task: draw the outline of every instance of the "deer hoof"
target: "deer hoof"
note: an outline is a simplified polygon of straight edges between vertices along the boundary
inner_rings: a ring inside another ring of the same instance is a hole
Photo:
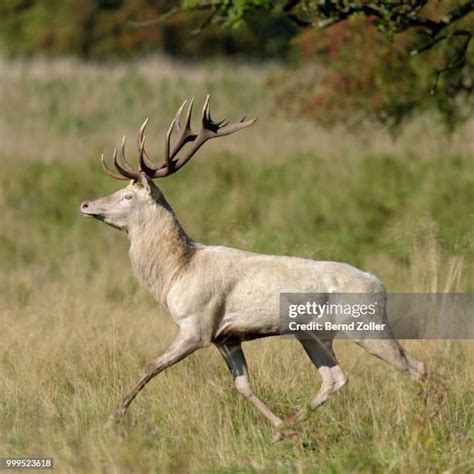
[[[286,438],[286,439],[290,439],[293,444],[298,446],[300,442],[298,434],[294,431],[286,431],[284,432],[278,432],[273,436],[272,443],[276,443],[281,441]]]
[[[126,409],[120,406],[116,408],[115,408],[113,412],[110,415],[107,422],[106,423],[106,427],[109,428],[121,421],[126,411]]]
[[[272,439],[272,443],[276,443],[282,441],[283,439],[284,438],[282,433],[280,432],[276,432]]]
[[[308,412],[306,409],[302,408],[297,408],[299,409],[295,409],[293,413],[287,417],[287,423],[293,426],[298,424],[306,418]]]
[[[300,441],[299,436],[297,433],[293,433],[291,437],[291,442],[292,440],[293,445],[297,446],[300,445]]]

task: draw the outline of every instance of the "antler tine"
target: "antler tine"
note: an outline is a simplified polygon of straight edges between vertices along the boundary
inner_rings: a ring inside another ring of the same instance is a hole
[[[187,101],[184,102],[178,111],[175,118],[176,122],[179,123],[179,127],[177,129],[180,134],[173,147],[169,156],[170,161],[172,161],[185,144],[196,139],[197,134],[192,131],[191,126],[191,118],[194,101],[194,98],[192,98],[189,104],[188,111],[187,110],[184,126],[181,127],[180,120],[182,111],[187,102]]]
[[[216,132],[218,129],[218,125],[214,124],[211,119],[210,112],[210,95],[208,94],[203,105],[201,116],[201,120],[202,124],[200,130],[197,135],[196,133],[191,146],[183,156],[176,161],[175,172],[184,165],[198,150],[208,139],[212,138],[211,134]]]
[[[258,119],[256,118],[246,121],[245,120],[245,115],[239,122],[233,123],[228,123],[225,119],[218,122],[213,122],[211,117],[210,106],[210,95],[207,95],[202,110],[201,122],[202,122],[201,128],[192,141],[192,144],[180,158],[174,162],[175,163],[173,173],[186,164],[191,158],[207,140],[223,136],[229,135],[239,130],[247,127],[253,124]],[[179,150],[177,148],[176,154]]]
[[[183,110],[187,103],[187,100],[185,100],[179,108],[175,116],[175,121],[178,133],[181,129],[181,115]]]
[[[226,136],[236,132],[237,131],[250,126],[257,121],[258,117],[245,121],[245,115],[239,122],[227,124],[219,128],[215,136],[211,137],[212,138],[219,136]]]
[[[138,138],[138,145],[140,146],[142,140],[144,135],[144,132],[149,120],[149,118],[146,118],[139,130],[137,138]]]
[[[145,135],[142,134],[142,139],[138,147],[139,149],[139,162],[140,170],[144,172],[147,176],[152,177],[154,177],[153,176],[155,172],[157,170],[147,163],[148,159],[148,158],[145,151]]]
[[[157,167],[153,165],[145,149],[145,135],[144,133],[149,119],[147,118],[142,125],[137,135],[137,144],[139,155],[139,159],[140,169],[146,174],[150,177],[153,177],[156,170],[166,165],[162,164]]]
[[[206,97],[205,103],[204,103],[202,111],[202,123],[203,127],[204,127],[211,122],[210,111],[210,96],[209,93]]]
[[[103,154],[101,154],[101,161],[103,170],[109,175],[114,178],[120,180],[128,180],[128,178],[117,174],[111,170],[110,170],[106,164],[105,159]],[[117,153],[117,149],[115,149],[114,152],[113,156],[113,160],[115,161]]]
[[[121,158],[125,167],[121,166],[117,158],[117,153],[114,153],[114,164],[118,172],[122,175],[130,179],[137,180],[141,177],[139,171],[134,171],[127,162],[125,158],[125,135],[122,140],[121,151]]]
[[[176,116],[172,121],[167,132],[166,137],[165,144],[165,148],[164,165],[165,165],[167,169],[171,169],[172,165],[172,161],[170,153],[170,149],[171,137],[176,124]]]
[[[175,172],[175,163],[173,159],[183,146],[186,143],[195,139],[196,134],[192,132],[190,124],[194,98],[192,98],[189,104],[184,123],[184,126],[181,122],[182,113],[188,102],[186,99],[178,109],[176,114],[169,127],[166,135],[165,144],[164,160],[158,167],[154,169],[153,177],[165,177]],[[171,138],[175,127],[180,135],[171,149]]]
[[[145,129],[150,118],[146,118],[144,122],[140,128],[139,131],[137,135],[137,147],[140,154],[142,146],[142,145],[144,141],[145,135],[144,136]],[[145,157],[149,162],[149,160],[148,156],[144,150],[143,149],[143,153]],[[150,165],[151,167],[151,163],[149,163]]]
[[[130,172],[135,172],[126,159],[125,154],[125,145],[126,139],[125,134],[122,138],[122,140],[120,150],[120,158],[125,169],[126,169]]]
[[[117,155],[117,150],[114,151],[113,159],[115,167],[120,174],[117,174],[108,168],[102,155],[102,165],[105,171],[114,178],[123,180],[128,179],[139,180],[141,171],[151,178],[165,177],[174,173],[188,162],[206,141],[217,137],[229,135],[254,123],[257,119],[246,120],[245,116],[235,123],[229,123],[225,118],[216,122],[211,119],[210,104],[210,95],[207,95],[202,109],[201,128],[197,134],[191,129],[191,120],[194,98],[190,100],[184,121],[181,121],[182,115],[189,101],[184,101],[177,111],[175,116],[170,125],[166,135],[164,160],[156,167],[152,164],[145,150],[145,129],[148,119],[140,127],[137,138],[140,168],[134,171],[125,158],[125,137],[123,138],[120,150],[120,161]],[[171,139],[175,129],[179,133],[175,143],[171,146]],[[179,158],[177,155],[189,141],[191,144]]]
[[[194,103],[194,97],[193,97],[190,102],[190,106],[189,104],[187,115],[186,114],[185,129],[186,129],[190,132],[192,132],[191,127],[191,122],[190,124],[191,119],[192,111]]]

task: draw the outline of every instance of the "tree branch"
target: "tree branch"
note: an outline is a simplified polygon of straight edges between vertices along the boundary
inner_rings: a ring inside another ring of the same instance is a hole
[[[210,16],[210,21],[214,17],[216,12],[223,6],[223,2],[214,2],[209,2],[201,3],[185,9],[181,7],[175,7],[171,9],[163,14],[155,18],[149,20],[141,21],[129,21],[129,25],[136,27],[145,27],[154,26],[164,22],[170,18],[178,14],[183,12],[196,11],[201,11],[212,10],[213,12]],[[201,31],[204,28],[200,28]]]

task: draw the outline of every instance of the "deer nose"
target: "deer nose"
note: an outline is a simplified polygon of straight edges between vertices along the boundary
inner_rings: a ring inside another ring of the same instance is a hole
[[[82,201],[80,208],[82,209],[80,210],[84,210],[88,209],[90,204],[89,201],[85,201],[83,203]]]

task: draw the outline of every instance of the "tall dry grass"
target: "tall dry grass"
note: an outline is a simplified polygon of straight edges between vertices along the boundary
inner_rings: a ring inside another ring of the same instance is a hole
[[[207,243],[220,243],[258,251],[347,261],[379,275],[390,291],[474,291],[472,123],[450,139],[443,136],[428,117],[412,123],[396,142],[379,129],[355,136],[341,130],[324,131],[304,121],[279,114],[266,78],[281,72],[278,65],[182,64],[156,58],[132,64],[92,65],[69,61],[1,62],[0,67],[0,130],[2,172],[0,176],[0,456],[54,456],[58,473],[115,472],[469,472],[472,468],[473,346],[471,341],[404,341],[404,345],[427,364],[433,376],[421,395],[417,386],[349,342],[337,341],[336,351],[351,383],[301,425],[301,445],[271,444],[271,430],[261,417],[235,394],[223,362],[213,348],[199,352],[155,379],[134,403],[123,425],[111,432],[102,427],[110,408],[155,354],[165,349],[176,331],[163,310],[134,282],[128,262],[126,237],[98,223],[83,220],[77,211],[80,200],[111,192],[118,185],[100,173],[97,157],[103,150],[112,150],[126,131],[133,151],[133,136],[144,117],[150,116],[149,147],[158,154],[168,122],[182,98],[213,93],[215,114],[236,117],[243,112],[260,115],[258,125],[236,137],[212,143],[196,159],[202,166],[191,165],[161,186],[192,237]],[[256,390],[275,412],[286,416],[313,397],[319,385],[317,373],[295,342],[274,338],[244,345]]]

